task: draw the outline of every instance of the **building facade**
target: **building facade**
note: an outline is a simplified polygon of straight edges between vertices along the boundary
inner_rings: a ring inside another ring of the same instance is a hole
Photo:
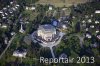
[[[47,24],[39,26],[37,33],[38,36],[42,39],[46,41],[52,41],[52,40],[55,36],[56,35],[56,31],[55,27],[49,24]]]

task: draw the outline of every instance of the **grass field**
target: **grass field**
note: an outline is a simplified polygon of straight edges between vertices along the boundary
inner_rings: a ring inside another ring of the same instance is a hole
[[[66,6],[71,6],[72,4],[76,4],[75,5],[79,3],[84,3],[90,0],[40,0],[35,4],[51,4],[56,6],[57,7],[61,7],[65,5]]]

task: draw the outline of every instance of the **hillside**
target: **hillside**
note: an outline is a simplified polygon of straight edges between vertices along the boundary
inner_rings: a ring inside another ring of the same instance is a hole
[[[84,3],[89,1],[91,0],[40,0],[35,4],[50,4],[54,5],[58,7],[60,7],[66,5],[64,6],[69,6],[73,4],[75,4],[75,5],[79,3]]]

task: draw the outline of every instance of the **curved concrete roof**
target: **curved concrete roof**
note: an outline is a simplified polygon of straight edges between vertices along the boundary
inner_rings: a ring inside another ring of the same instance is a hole
[[[46,25],[40,25],[38,29],[38,30],[42,30],[44,33],[46,32],[50,33],[48,32],[52,32],[56,31],[55,27],[49,24],[44,24]]]

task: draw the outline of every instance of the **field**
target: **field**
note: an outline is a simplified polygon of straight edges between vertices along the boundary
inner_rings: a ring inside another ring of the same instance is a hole
[[[80,3],[84,3],[88,1],[91,1],[89,0],[40,0],[35,4],[51,4],[56,6],[57,7],[61,7],[65,5],[66,6],[70,6],[74,4],[76,5],[76,4]]]

